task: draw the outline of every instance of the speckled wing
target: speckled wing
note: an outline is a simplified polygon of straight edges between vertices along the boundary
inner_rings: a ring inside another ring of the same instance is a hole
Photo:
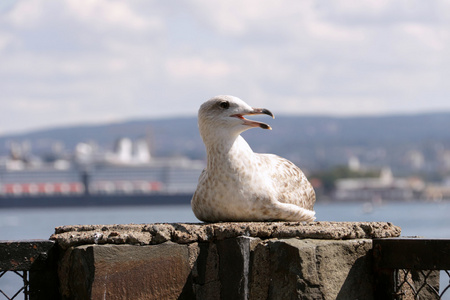
[[[264,168],[268,175],[273,179],[274,187],[278,195],[278,202],[294,204],[312,211],[316,199],[314,190],[304,174],[295,164],[284,158],[271,154],[258,154],[261,161],[261,165],[265,166]]]
[[[204,184],[206,180],[208,175],[207,174],[207,170],[205,167],[202,172],[200,176],[199,177],[197,186],[196,191],[195,190],[192,200],[193,198],[193,200],[199,196],[199,194],[203,193],[205,192],[205,188]]]
[[[198,183],[203,182],[206,178],[207,174],[207,170],[206,168],[202,170],[202,172],[199,177],[198,182]]]

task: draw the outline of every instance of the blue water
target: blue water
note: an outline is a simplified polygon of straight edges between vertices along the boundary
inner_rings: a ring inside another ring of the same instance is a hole
[[[179,206],[148,206],[91,208],[93,207],[78,208],[13,209],[0,209],[0,240],[37,239],[48,239],[53,232],[55,227],[63,225],[90,224],[113,224],[175,222],[199,222],[194,215],[189,205],[181,205]],[[402,236],[421,236],[431,238],[450,238],[450,202],[433,203],[415,202],[396,202],[376,205],[357,203],[317,203],[315,206],[317,221],[388,221],[402,228]],[[14,289],[13,285],[20,285],[20,281],[9,271],[0,281],[0,288],[12,294]],[[449,279],[441,273],[441,285],[446,286]],[[448,292],[444,299],[450,299]]]
[[[117,207],[56,208],[34,209],[0,209],[0,240],[35,239],[48,239],[53,232],[55,227],[63,225],[90,224],[113,224],[175,222],[199,222],[193,214],[189,205],[181,205],[177,206],[151,206]],[[432,238],[450,238],[450,202],[433,203],[415,202],[394,202],[376,206],[359,203],[317,203],[315,206],[317,221],[387,221],[401,227],[403,236],[422,236]]]

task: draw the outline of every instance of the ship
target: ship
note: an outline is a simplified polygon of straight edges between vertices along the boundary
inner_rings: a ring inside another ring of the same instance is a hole
[[[133,141],[128,138],[120,138],[116,143],[113,151],[101,151],[93,143],[79,143],[70,155],[56,155],[51,161],[45,161],[41,158],[31,155],[23,145],[12,145],[9,155],[0,159],[0,208],[11,207],[83,206],[134,205],[189,204],[194,192],[200,175],[205,166],[205,162],[201,160],[195,160],[185,157],[152,157],[150,152],[148,143],[144,140]]]

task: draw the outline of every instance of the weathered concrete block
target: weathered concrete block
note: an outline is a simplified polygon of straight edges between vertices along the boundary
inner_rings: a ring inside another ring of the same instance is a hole
[[[63,254],[59,262],[59,276],[63,299],[264,299],[373,299],[372,250],[372,238],[400,236],[400,228],[390,223],[378,222],[315,222],[311,223],[277,222],[238,223],[197,224],[150,224],[69,226],[59,227],[51,238],[55,240]]]
[[[371,240],[348,240],[340,241],[288,239],[284,240],[271,240],[256,247],[253,254],[250,284],[250,299],[372,299],[373,292],[372,288],[373,284],[371,258],[370,252],[372,245]]]
[[[217,247],[214,243],[195,243],[192,247],[194,253],[195,251],[195,256],[191,256],[196,259],[193,261],[192,268],[193,289],[196,299],[220,299],[220,295],[221,285],[219,277],[219,257]]]
[[[249,276],[250,260],[252,245],[260,241],[260,239],[245,237],[239,237],[237,238],[227,239],[214,242],[195,244],[196,259],[192,268],[192,275],[195,293],[197,299],[248,299],[248,280]]]
[[[216,242],[220,259],[219,264],[219,275],[221,283],[221,299],[234,299],[238,300],[240,299],[244,300],[248,299],[248,279],[250,259],[250,242],[251,238],[245,237],[237,237],[239,238],[228,239]]]
[[[263,299],[267,299],[268,295],[269,288],[271,281],[271,273],[270,264],[271,266],[269,248],[266,242],[260,242],[252,247],[250,268],[249,273],[249,299],[252,300]]]
[[[192,296],[192,289],[188,286],[191,269],[189,262],[189,253],[187,245],[180,245],[169,242],[157,246],[111,245],[97,245],[81,246],[74,248],[66,254],[65,263],[70,265],[64,272],[60,272],[62,289],[66,299],[174,299]]]

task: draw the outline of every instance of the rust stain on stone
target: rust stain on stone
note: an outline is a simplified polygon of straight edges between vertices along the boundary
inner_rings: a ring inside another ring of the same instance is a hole
[[[10,262],[11,265],[15,267],[17,267],[19,264],[19,262],[15,261],[17,260],[11,259]]]
[[[189,265],[189,256],[187,245],[180,245],[172,243],[168,243],[157,247],[151,246],[116,245],[94,246],[88,246],[93,247],[95,260],[95,273],[92,288],[92,299],[103,299],[103,297],[110,299],[176,299],[183,289],[189,276],[191,269]]]

